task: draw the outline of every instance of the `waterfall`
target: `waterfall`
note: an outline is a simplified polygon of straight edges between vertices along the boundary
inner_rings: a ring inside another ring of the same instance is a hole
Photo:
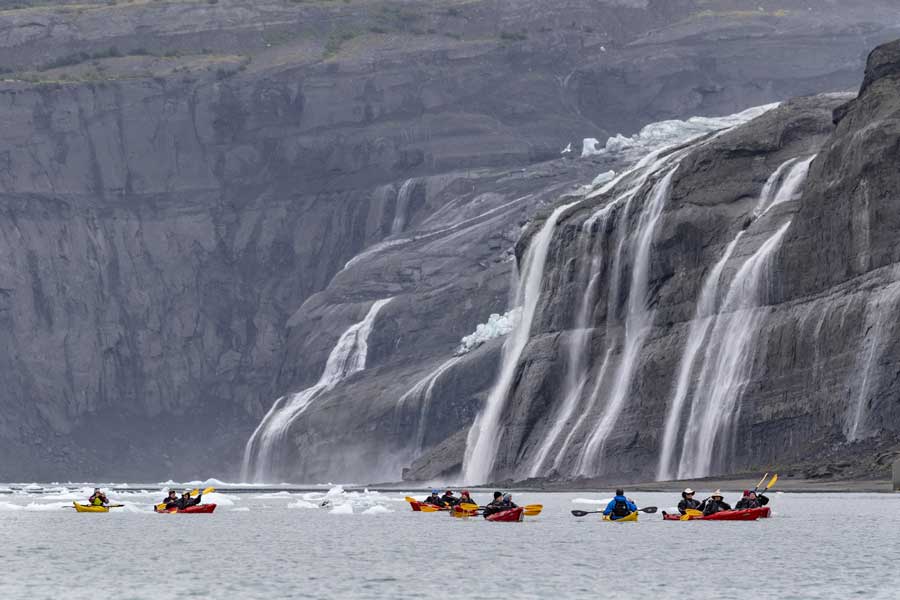
[[[522,353],[528,341],[540,294],[545,263],[556,224],[563,213],[579,201],[575,201],[556,208],[532,240],[526,253],[516,295],[515,306],[522,306],[522,314],[517,325],[504,344],[498,378],[489,395],[484,409],[479,413],[469,431],[463,468],[464,480],[473,483],[484,483],[490,477],[500,439],[499,421]]]
[[[757,334],[768,312],[763,307],[763,283],[767,282],[770,258],[780,243],[791,222],[789,221],[778,229],[743,265],[733,279],[707,344],[702,367],[686,430],[678,473],[679,478],[703,477],[709,475],[716,464],[713,454],[724,431],[734,418],[738,401],[751,374]]]
[[[667,480],[672,478],[672,462],[684,404],[689,388],[696,357],[705,340],[715,314],[717,293],[722,273],[726,264],[731,257],[745,231],[741,231],[727,247],[722,257],[705,278],[698,300],[695,314],[688,333],[686,347],[679,368],[675,393],[669,406],[669,410],[665,426],[658,471],[658,480]]]
[[[877,390],[877,379],[879,375],[877,363],[879,358],[884,352],[883,346],[892,336],[893,326],[897,318],[897,305],[900,300],[900,284],[895,284],[885,288],[867,305],[865,334],[866,348],[860,357],[863,364],[858,365],[861,376],[857,392],[849,408],[844,430],[847,441],[857,441],[864,438],[868,432],[867,408],[871,399],[873,386]],[[874,332],[870,337],[869,331]]]
[[[625,339],[623,351],[616,373],[614,386],[599,423],[583,448],[576,469],[579,474],[589,475],[595,472],[606,442],[625,404],[637,363],[637,358],[652,324],[655,312],[649,309],[649,285],[650,251],[662,212],[671,190],[672,179],[685,152],[680,152],[672,157],[675,164],[663,178],[655,184],[647,204],[641,212],[637,230],[634,236],[631,256],[633,260],[625,325]]]
[[[420,380],[398,400],[398,409],[414,399],[418,402],[419,410],[417,421],[414,448],[417,455],[421,453],[423,449],[427,418],[432,402],[434,388],[439,379],[462,359],[459,357],[453,357],[443,363],[432,372]]]
[[[414,178],[409,178],[401,186],[398,192],[395,204],[395,214],[391,230],[391,235],[395,235],[403,231],[407,224],[408,208],[411,195],[417,180]]]
[[[668,480],[674,476],[674,459],[686,400],[690,391],[696,358],[706,339],[710,328],[716,319],[716,302],[722,273],[746,230],[739,232],[727,247],[722,257],[716,264],[705,279],[698,299],[694,317],[689,330],[676,381],[675,392],[669,404],[664,430],[657,473],[657,480]],[[751,225],[775,206],[796,199],[815,155],[801,161],[797,158],[790,159],[781,164],[766,181],[752,215]]]
[[[588,269],[581,268],[583,276],[580,280],[586,281],[586,292],[581,298],[575,322],[575,328],[570,337],[567,348],[567,367],[564,384],[563,402],[553,419],[550,431],[545,437],[534,458],[529,473],[530,477],[537,477],[541,472],[548,455],[576,409],[589,373],[586,364],[587,345],[592,333],[591,325],[598,287],[598,280],[603,267],[602,251],[607,219],[616,203],[611,203],[583,222],[579,237],[578,256],[591,256]],[[593,226],[600,221],[598,239],[591,243]]]
[[[247,481],[252,477],[255,481],[272,475],[279,464],[274,464],[275,454],[282,451],[289,426],[300,415],[306,410],[318,395],[333,388],[352,374],[365,369],[368,349],[368,339],[379,311],[394,298],[387,298],[374,302],[363,320],[350,326],[341,336],[329,355],[323,372],[316,384],[298,393],[281,398],[275,403],[256,429],[246,445],[243,460],[242,479]]]

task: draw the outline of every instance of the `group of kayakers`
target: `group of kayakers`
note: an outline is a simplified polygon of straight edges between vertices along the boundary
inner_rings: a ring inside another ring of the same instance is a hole
[[[451,489],[447,489],[442,496],[439,489],[432,489],[431,494],[422,502],[444,508],[451,508],[460,504],[476,504],[472,498],[468,490],[462,490],[459,497],[456,497]]]
[[[195,497],[191,497],[192,491],[190,490],[186,490],[179,499],[176,491],[170,490],[167,496],[159,505],[165,505],[163,510],[170,510],[174,509],[183,510],[189,507],[201,504],[202,498],[202,491]]]
[[[179,499],[176,491],[170,490],[167,496],[158,506],[167,510],[177,509],[182,510],[189,507],[201,504],[202,500],[202,491],[196,497],[192,497],[192,490],[186,490]],[[93,494],[89,497],[88,502],[89,506],[106,507],[110,506],[110,501],[104,492],[99,488],[95,488]]]
[[[764,495],[753,490],[744,490],[742,497],[732,510],[731,505],[725,502],[722,493],[718,489],[711,493],[709,497],[703,501],[695,500],[695,491],[687,487],[681,494],[682,498],[678,505],[679,512],[683,515],[689,510],[701,511],[705,517],[724,511],[760,508],[768,504],[769,498]]]
[[[443,508],[450,508],[461,505],[478,505],[471,496],[469,490],[462,490],[458,499],[454,494],[454,492],[450,489],[445,490],[444,494],[440,496],[440,490],[433,489],[430,495],[421,502]],[[482,510],[482,514],[485,518],[497,513],[519,507],[512,500],[512,495],[508,493],[504,493],[500,491],[495,491],[491,502],[484,506]]]

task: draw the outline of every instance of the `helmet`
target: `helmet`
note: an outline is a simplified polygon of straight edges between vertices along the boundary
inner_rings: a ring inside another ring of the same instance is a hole
[[[441,492],[437,489],[432,489],[431,492],[434,495],[436,495],[440,493]]]

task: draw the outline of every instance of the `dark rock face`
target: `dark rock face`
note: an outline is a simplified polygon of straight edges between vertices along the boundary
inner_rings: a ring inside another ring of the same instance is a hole
[[[854,3],[810,13],[786,1],[787,13],[742,14],[732,3],[655,2],[461,2],[438,10],[427,3],[299,4],[221,0],[216,4],[179,2],[21,8],[0,13],[5,80],[0,85],[4,134],[0,140],[0,334],[0,453],[0,479],[227,477],[236,477],[243,444],[275,398],[316,382],[333,343],[374,299],[395,296],[372,335],[369,371],[329,394],[297,429],[297,460],[290,478],[388,475],[469,426],[489,387],[499,349],[491,344],[460,360],[435,386],[420,445],[409,440],[423,414],[418,405],[398,409],[398,399],[450,357],[459,339],[491,313],[506,310],[514,244],[523,221],[609,166],[602,161],[552,160],[567,143],[634,129],[656,119],[725,113],[792,95],[844,88],[859,80],[864,49],[895,34],[886,24],[892,3]],[[775,61],[788,47],[795,61]],[[325,460],[338,447],[348,454]]]
[[[739,230],[741,236],[722,277],[733,282],[778,230],[783,232],[766,273],[763,305],[754,314],[753,340],[743,356],[747,371],[731,395],[737,402],[730,425],[719,434],[710,450],[717,456],[699,475],[745,471],[763,466],[802,464],[811,456],[841,457],[830,475],[870,473],[885,466],[872,455],[894,447],[900,415],[896,404],[897,316],[900,293],[895,219],[900,159],[900,61],[900,43],[894,42],[872,52],[862,90],[856,99],[827,96],[794,101],[700,147],[680,162],[662,219],[652,243],[649,283],[653,320],[628,387],[627,402],[586,472],[576,467],[593,430],[575,431],[575,440],[558,470],[545,469],[537,475],[562,477],[585,476],[631,481],[655,476],[680,364],[693,335],[701,284]],[[527,477],[527,468],[558,417],[562,400],[558,378],[565,367],[565,342],[573,336],[570,306],[586,291],[575,278],[578,246],[574,232],[593,208],[586,201],[559,223],[549,252],[551,268],[545,275],[541,317],[536,321],[502,420],[500,450],[492,472],[495,479]],[[800,199],[788,200],[758,218],[753,215],[762,184],[786,159],[815,154]],[[610,324],[627,300],[627,294],[597,308],[588,349],[595,373],[609,344]],[[688,407],[710,394],[699,368],[694,369]],[[686,410],[674,455],[703,431],[690,429]],[[606,390],[588,420],[598,424],[613,394]],[[741,341],[739,328],[726,333],[722,353]],[[623,349],[613,345],[614,360],[622,361]],[[608,278],[600,281],[601,289],[613,285]],[[690,468],[669,475],[692,475]],[[633,219],[627,231],[635,231],[639,224]],[[720,312],[716,324],[730,317]]]

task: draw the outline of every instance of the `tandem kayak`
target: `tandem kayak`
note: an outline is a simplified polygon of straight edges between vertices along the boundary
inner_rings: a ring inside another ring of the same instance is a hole
[[[770,507],[760,507],[762,508],[724,511],[706,516],[693,516],[685,520],[732,521],[753,521],[762,518],[768,518],[770,515]],[[674,521],[678,521],[682,520],[681,515],[677,514],[673,514],[663,513],[664,520]]]
[[[628,515],[624,517],[620,518],[612,518],[611,516],[605,515],[602,518],[603,521],[608,522],[638,522],[639,512],[633,512]]]
[[[499,522],[519,522],[524,520],[524,514],[525,510],[523,506],[495,513],[484,518],[488,521]]]
[[[109,512],[109,507],[105,506],[84,505],[73,502],[74,507],[76,512],[83,513],[105,513]]]
[[[213,503],[214,504],[205,504],[193,506],[183,509],[177,509],[161,510],[155,509],[155,512],[160,513],[166,513],[173,514],[177,513],[194,514],[204,514],[213,513],[217,505]]]

